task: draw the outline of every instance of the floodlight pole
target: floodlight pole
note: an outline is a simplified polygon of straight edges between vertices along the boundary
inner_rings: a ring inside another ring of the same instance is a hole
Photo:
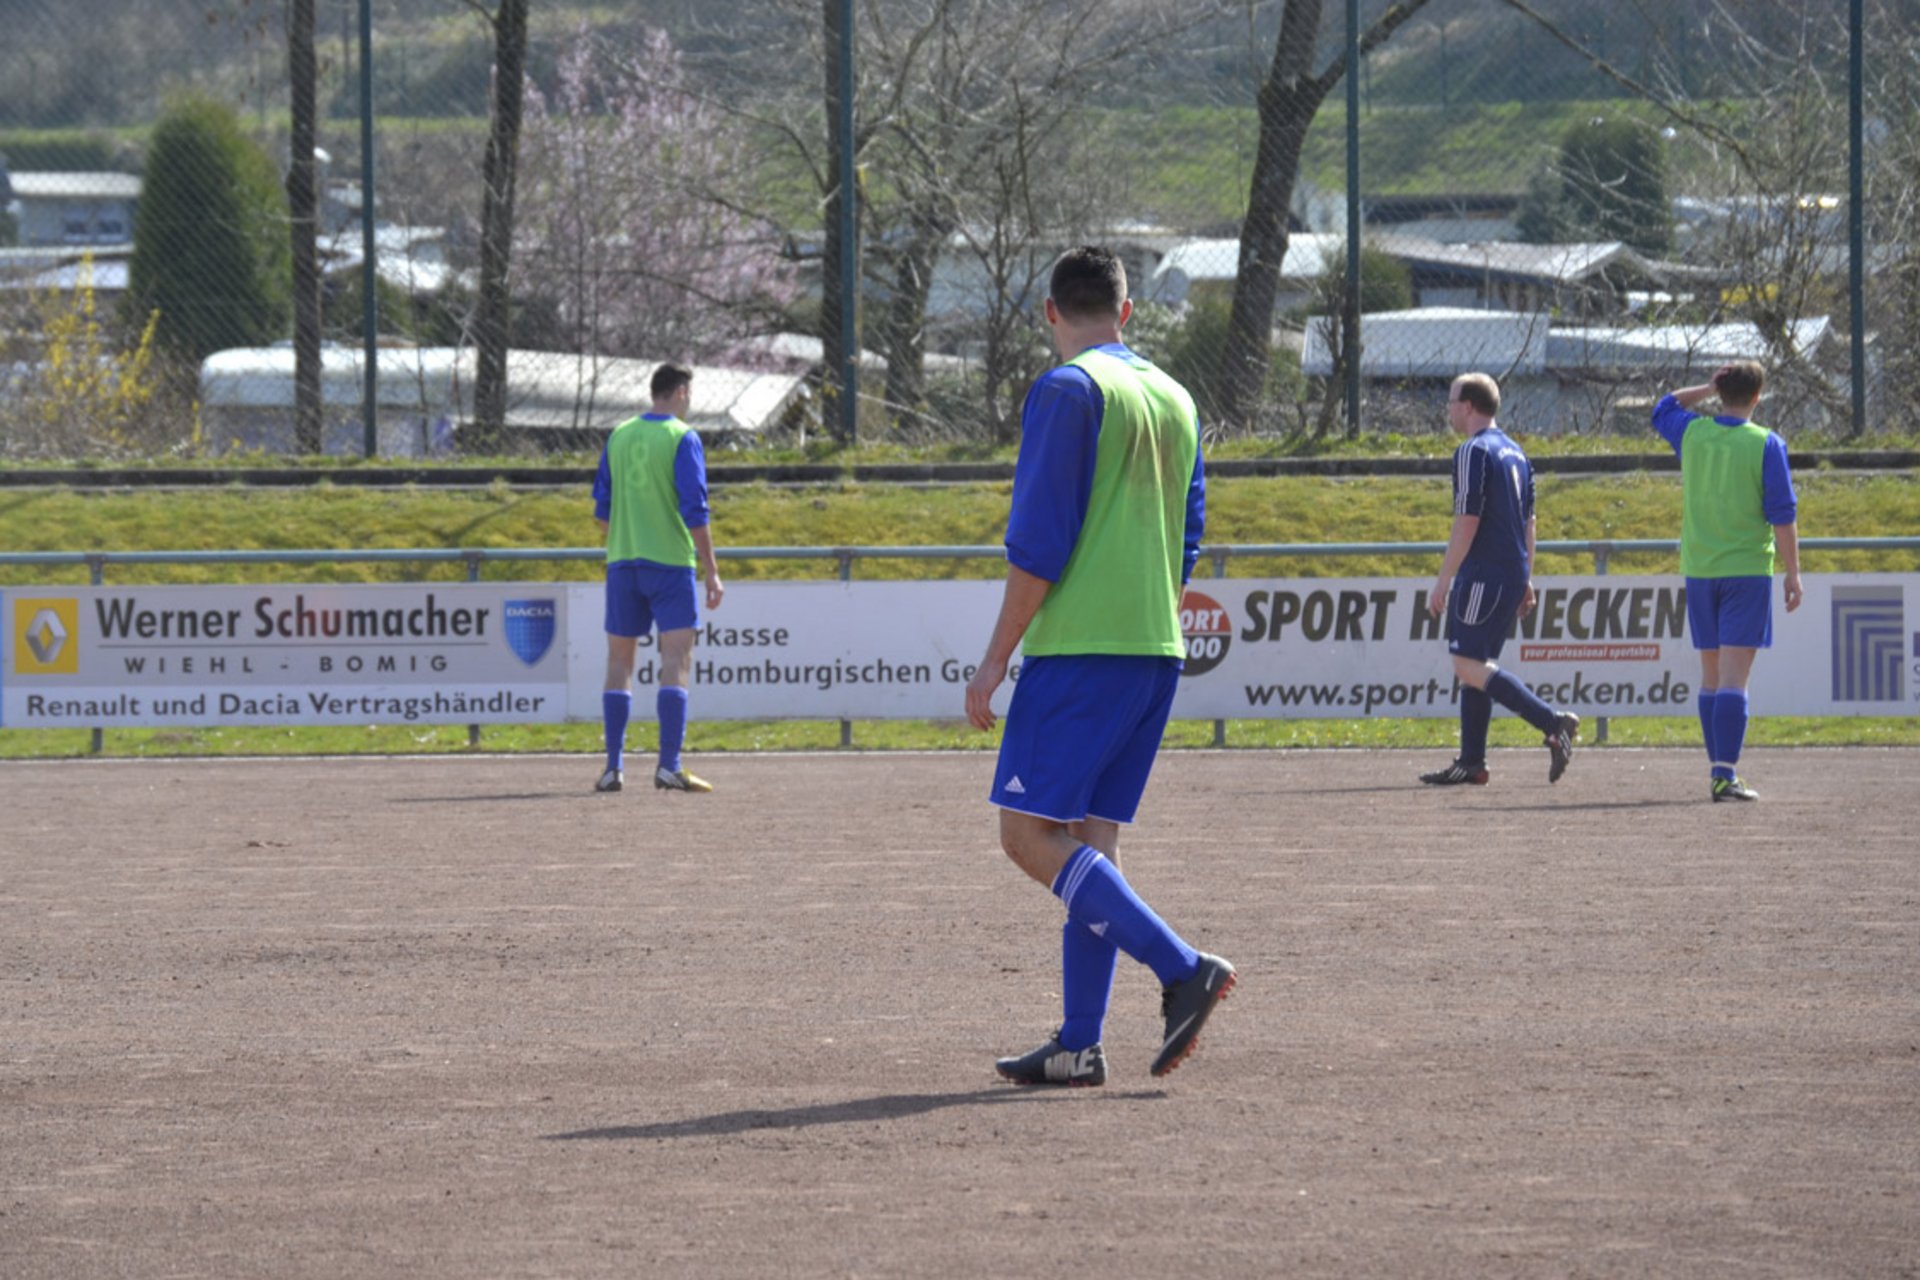
[[[1849,279],[1851,343],[1851,434],[1858,437],[1866,428],[1866,357],[1864,191],[1864,115],[1863,0],[1851,0],[1849,16],[1850,49],[1849,54]]]
[[[376,260],[374,201],[373,65],[371,0],[359,0],[359,36],[361,49],[360,100],[362,276],[363,298],[363,422],[364,456],[371,460],[377,453],[377,408],[378,402]]]
[[[1346,374],[1347,422],[1349,437],[1357,437],[1360,431],[1361,347],[1361,213],[1359,133],[1360,92],[1359,0],[1347,0],[1346,11],[1346,111],[1347,182],[1345,327],[1348,358]]]
[[[840,237],[840,327],[842,367],[837,372],[840,389],[841,440],[850,444],[858,439],[857,416],[859,365],[858,299],[859,283],[856,165],[854,39],[854,0],[838,0],[837,111],[833,125],[838,135],[839,225],[828,233]]]

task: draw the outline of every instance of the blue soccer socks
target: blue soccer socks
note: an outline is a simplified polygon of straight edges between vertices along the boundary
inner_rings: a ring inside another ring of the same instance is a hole
[[[1468,685],[1461,685],[1459,704],[1461,729],[1458,761],[1471,765],[1483,764],[1486,760],[1487,745],[1493,702],[1486,692]]]
[[[1714,729],[1715,711],[1717,690],[1703,688],[1698,691],[1696,702],[1703,738],[1703,743],[1711,765],[1718,762]]]
[[[631,714],[632,694],[630,690],[611,691],[603,691],[603,713],[604,737],[608,769],[618,772],[622,770],[625,731]]]
[[[688,691],[683,687],[662,686],[656,694],[656,709],[659,728],[659,767],[671,773],[679,772],[681,765],[680,759],[687,721]]]
[[[1102,1038],[1104,1018],[1109,1006],[1118,950],[1113,942],[1070,917],[1062,925],[1063,1020],[1057,1037],[1062,1048],[1077,1052],[1099,1043]]]
[[[1717,691],[1714,699],[1712,736],[1713,752],[1713,777],[1735,779],[1749,719],[1749,698],[1745,688],[1723,689]]]
[[[1485,687],[1485,692],[1493,700],[1514,713],[1545,734],[1551,735],[1559,730],[1558,714],[1537,696],[1522,682],[1503,669],[1495,669]]]
[[[1138,897],[1116,867],[1093,847],[1082,845],[1066,862],[1051,888],[1066,906],[1070,919],[1082,924],[1152,970],[1163,987],[1187,980],[1198,970],[1198,953],[1177,935]]]

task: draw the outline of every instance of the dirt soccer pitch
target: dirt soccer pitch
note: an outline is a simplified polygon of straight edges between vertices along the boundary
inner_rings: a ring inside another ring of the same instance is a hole
[[[1412,784],[1432,756],[1395,753],[1169,753],[1121,850],[1134,882],[1178,929],[1238,963],[1243,979],[1188,1062],[1163,1082],[1145,1071],[1161,1030],[1152,976],[1123,958],[1106,1039],[1114,1079],[1098,1091],[1028,1091],[996,1082],[990,1060],[1037,1044],[1057,1018],[1059,905],[997,852],[985,754],[693,758],[715,795],[588,794],[598,763],[588,757],[0,764],[7,819],[0,873],[0,1276],[747,1276],[1916,1276],[1920,1257],[1920,751],[1752,751],[1758,806],[1711,805],[1693,752],[1589,750],[1549,789],[1543,752],[1497,754],[1494,786],[1437,793]]]

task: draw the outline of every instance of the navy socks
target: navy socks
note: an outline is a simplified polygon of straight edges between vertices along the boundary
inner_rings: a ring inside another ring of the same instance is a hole
[[[1485,687],[1486,694],[1496,702],[1514,713],[1545,734],[1551,734],[1558,730],[1558,717],[1556,712],[1540,699],[1522,682],[1504,670],[1495,670]]]

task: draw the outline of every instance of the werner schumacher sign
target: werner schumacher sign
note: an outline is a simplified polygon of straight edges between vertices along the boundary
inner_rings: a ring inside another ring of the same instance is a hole
[[[20,589],[0,593],[0,630],[8,644],[0,673],[0,724],[10,727],[107,727],[137,725],[551,722],[565,718],[565,590],[524,584],[276,585],[271,586]]]

